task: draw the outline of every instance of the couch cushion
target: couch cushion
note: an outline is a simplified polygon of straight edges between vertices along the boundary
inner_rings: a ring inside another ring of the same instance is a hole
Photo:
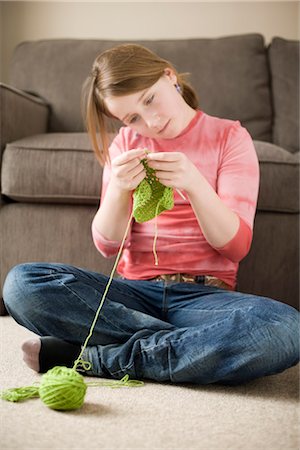
[[[278,145],[287,149],[292,152],[299,151],[299,57],[299,41],[293,41],[280,38],[274,38],[271,43],[269,50],[270,67],[272,78],[272,85],[274,109],[274,117],[273,142]]]
[[[260,164],[260,186],[258,204],[257,209],[261,211],[286,212],[299,213],[299,153],[293,154],[282,148],[270,143],[258,141],[254,141],[256,150]]]
[[[2,193],[12,199],[17,201],[66,203],[93,204],[98,203],[101,187],[102,169],[97,162],[91,148],[87,135],[83,133],[49,133],[25,138],[8,144],[3,154],[2,173]]]
[[[8,144],[4,152],[2,170],[2,193],[13,200],[43,203],[47,202],[76,204],[98,204],[101,189],[102,169],[96,161],[86,133],[53,133],[25,138]],[[292,154],[285,150],[272,144],[260,141],[254,141],[260,164],[261,177],[258,209],[263,211],[298,212],[299,208],[298,182],[299,178],[299,161],[298,154]]]
[[[256,34],[220,38],[202,39],[159,40],[134,41],[150,48],[163,57],[174,63],[179,72],[187,72],[191,74],[190,80],[199,96],[201,109],[212,115],[240,120],[255,139],[271,141],[271,104],[267,55],[263,36]],[[51,104],[50,131],[55,132],[65,131],[76,132],[84,130],[80,110],[80,96],[82,83],[89,73],[94,59],[101,52],[122,42],[109,40],[93,40],[59,39],[22,43],[15,49],[11,71],[11,83],[17,87],[45,98]]]

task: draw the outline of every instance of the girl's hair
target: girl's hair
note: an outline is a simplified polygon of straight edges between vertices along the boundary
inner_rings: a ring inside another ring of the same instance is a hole
[[[121,96],[131,94],[148,88],[158,81],[163,74],[166,68],[171,68],[177,77],[177,82],[181,89],[182,95],[187,104],[197,110],[198,104],[197,95],[193,89],[185,80],[185,74],[178,74],[173,65],[168,61],[161,58],[145,47],[135,44],[123,44],[105,51],[96,58],[93,64],[91,73],[86,80],[83,86],[82,93],[82,110],[87,130],[94,150],[97,158],[101,165],[105,164],[109,158],[108,148],[109,144],[109,139],[107,131],[108,118],[114,118],[108,110],[105,104],[105,98],[109,96]]]

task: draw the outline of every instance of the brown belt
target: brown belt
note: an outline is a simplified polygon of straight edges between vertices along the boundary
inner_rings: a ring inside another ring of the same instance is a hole
[[[150,281],[163,281],[167,282],[188,283],[196,283],[203,284],[206,286],[210,286],[228,290],[233,290],[232,287],[223,281],[217,278],[212,276],[198,275],[194,275],[182,273],[177,273],[175,274],[163,274],[153,278],[147,280]]]

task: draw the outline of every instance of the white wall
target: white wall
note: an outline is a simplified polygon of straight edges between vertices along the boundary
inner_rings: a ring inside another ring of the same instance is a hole
[[[82,2],[70,1],[58,2],[50,1],[46,2],[38,1],[5,1],[0,3],[0,11],[1,29],[0,42],[1,56],[0,79],[7,83],[9,79],[9,62],[14,48],[20,41],[56,38],[102,38],[131,40],[138,39],[180,38],[195,37],[214,37],[252,32],[258,32],[264,35],[267,43],[275,36],[280,36],[289,39],[299,39],[299,1],[256,1],[248,2],[240,1],[173,2],[169,1],[135,2],[99,2]]]

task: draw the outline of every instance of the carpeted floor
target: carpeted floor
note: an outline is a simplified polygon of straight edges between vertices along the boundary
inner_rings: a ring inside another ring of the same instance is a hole
[[[45,449],[60,450],[82,450],[99,449],[103,450],[150,449],[187,450],[191,449],[216,450],[252,450],[256,449],[271,450],[299,449],[299,432],[298,428],[299,410],[299,366],[290,369],[279,375],[268,377],[237,387],[176,385],[146,382],[144,387],[115,389],[104,387],[89,387],[84,406],[79,410],[72,412],[59,412],[48,409],[39,399],[32,399],[22,403],[12,403],[0,400],[1,427],[0,432],[0,449],[41,450]],[[31,335],[28,331],[18,325],[9,317],[0,317],[1,336],[1,389],[29,385],[39,380],[40,376],[27,368],[22,360],[20,346],[23,340]]]

